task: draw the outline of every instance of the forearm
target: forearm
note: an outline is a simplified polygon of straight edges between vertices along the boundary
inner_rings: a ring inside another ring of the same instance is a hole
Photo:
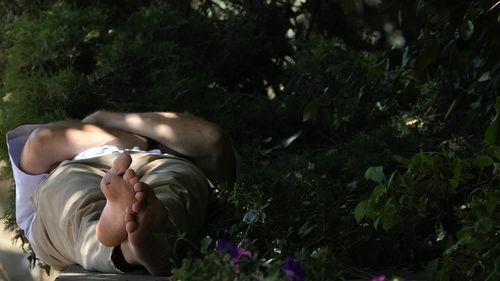
[[[104,127],[126,131],[152,139],[180,154],[193,158],[207,157],[214,153],[214,145],[220,145],[228,140],[220,128],[214,124],[189,114],[182,113],[164,112],[130,113],[120,113],[103,111],[99,111],[85,119],[83,121],[97,124]]]
[[[167,152],[190,158],[207,176],[211,180],[215,182],[233,184],[235,179],[235,156],[233,147],[229,138],[219,127],[212,123],[189,114],[182,113],[162,112],[140,113],[119,113],[99,111],[82,120],[85,122],[94,123],[104,127],[126,131],[152,139],[158,142],[163,146],[168,149]]]

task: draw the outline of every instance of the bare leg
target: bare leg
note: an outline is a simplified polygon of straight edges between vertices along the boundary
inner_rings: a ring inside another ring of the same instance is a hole
[[[134,186],[136,200],[127,211],[125,218],[126,226],[126,231],[128,235],[128,239],[120,245],[125,260],[130,264],[141,265],[147,269],[151,274],[156,275],[168,274],[172,266],[171,260],[173,251],[169,243],[167,234],[163,228],[167,219],[167,214],[165,209],[150,187],[142,182],[137,182]]]
[[[127,239],[126,222],[125,223],[126,209],[136,201],[133,187],[139,180],[134,171],[128,169],[132,161],[130,155],[126,154],[121,154],[114,162],[111,168],[102,179],[100,185],[102,191],[107,199],[105,207],[97,224],[96,231],[97,238],[103,245],[111,247],[120,244]]]

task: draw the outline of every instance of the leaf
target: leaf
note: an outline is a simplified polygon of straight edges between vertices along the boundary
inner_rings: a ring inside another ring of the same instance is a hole
[[[500,174],[500,163],[494,163],[493,166],[493,175],[497,176],[498,175]]]
[[[316,228],[316,225],[309,226],[311,225],[308,224],[310,224],[308,220],[304,225],[303,224],[299,230],[299,234],[301,238],[302,238],[311,232]]]
[[[319,113],[319,103],[317,99],[311,101],[305,108],[303,112],[303,122],[305,122],[311,120],[313,121],[318,119],[317,118]]]
[[[384,231],[388,231],[395,225],[397,220],[396,213],[396,209],[394,205],[392,203],[390,198],[386,203],[384,207],[383,211],[381,215],[383,221],[383,225],[382,226]]]
[[[451,178],[453,179],[449,179],[448,182],[449,186],[450,185],[453,190],[455,190],[459,185],[459,181],[456,181],[458,180]]]
[[[298,131],[298,132],[284,140],[283,140],[282,144],[283,148],[285,148],[287,147],[292,143],[300,136],[302,131]]]
[[[484,82],[492,79],[491,78],[490,72],[485,72],[478,78],[478,82]]]
[[[87,42],[91,40],[100,36],[100,32],[96,30],[94,30],[89,32],[85,35],[84,42]]]
[[[493,227],[493,223],[491,219],[487,217],[481,217],[479,220],[474,223],[474,230],[476,233],[485,234],[489,232],[492,228]]]
[[[375,229],[376,230],[377,230],[380,222],[381,218],[379,215],[375,220],[373,224],[373,226]]]
[[[373,181],[380,184],[384,182],[385,180],[385,176],[383,172],[383,166],[379,166],[375,167],[371,166],[366,171],[364,175],[365,178],[369,180]]]
[[[492,158],[486,155],[480,155],[474,160],[474,164],[477,164],[475,165],[485,168],[483,167],[488,167],[494,164],[494,162]]]
[[[385,196],[386,191],[387,191],[385,186],[382,184],[378,184],[373,190],[370,196],[370,200],[373,200],[373,202],[379,202],[381,199],[384,194]]]
[[[500,111],[500,97],[497,97],[495,107],[496,111],[497,111],[495,116],[491,122],[486,130],[485,135],[485,140],[488,145],[495,145],[499,143],[500,137],[500,115],[499,117]]]
[[[392,187],[392,183],[394,179],[394,177],[396,173],[397,172],[393,172],[389,178],[389,180],[387,182],[386,189],[390,189]]]
[[[499,144],[500,136],[500,118],[498,114],[497,112],[497,114],[493,119],[486,130],[485,135],[485,140],[488,145],[494,145]]]
[[[488,154],[493,156],[498,161],[500,161],[500,147],[498,146],[492,145],[488,147]]]
[[[368,82],[375,82],[375,81],[383,76],[385,72],[386,66],[386,62],[387,61],[383,60],[381,62],[367,69],[367,78]]]
[[[467,239],[471,237],[472,233],[470,228],[462,228],[462,229],[458,231],[456,235],[457,235],[457,238],[462,239]]]
[[[446,120],[451,113],[454,109],[457,103],[457,98],[455,98],[449,107],[445,115],[444,119]]]
[[[211,237],[207,236],[203,238],[200,243],[200,251],[205,254],[206,253],[208,253],[208,249],[212,243],[213,241],[213,239]]]
[[[468,20],[464,22],[459,31],[459,33],[460,37],[464,40],[469,40],[472,36],[474,32],[474,24],[469,20]]]
[[[400,155],[393,155],[393,159],[397,162],[403,164],[404,166],[408,166],[410,162],[411,161],[407,158]]]
[[[252,224],[256,221],[258,217],[257,213],[253,210],[251,210],[246,213],[245,214],[243,218],[243,222],[247,224]]]
[[[354,215],[355,219],[359,224],[365,216],[368,204],[367,200],[362,200],[364,201],[359,202],[355,208],[354,211]]]

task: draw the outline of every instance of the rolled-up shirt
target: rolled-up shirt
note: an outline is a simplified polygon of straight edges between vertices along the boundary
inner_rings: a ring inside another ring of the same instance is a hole
[[[31,226],[35,216],[35,212],[31,203],[31,196],[36,189],[43,180],[48,177],[48,173],[34,175],[28,174],[21,170],[20,165],[20,157],[25,144],[29,136],[33,131],[41,126],[40,124],[36,125],[23,125],[7,133],[7,145],[13,173],[13,177],[16,186],[15,190],[16,196],[16,221],[19,227],[23,230],[25,235],[30,242],[34,240],[32,239]],[[34,248],[36,246],[31,243]]]

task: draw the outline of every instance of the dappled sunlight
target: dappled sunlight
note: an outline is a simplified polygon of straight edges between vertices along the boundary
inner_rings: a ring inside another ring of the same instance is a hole
[[[150,130],[154,131],[154,135],[165,136],[165,138],[172,139],[172,141],[176,141],[178,138],[176,135],[174,130],[169,126],[164,124],[169,122],[167,121],[162,121],[165,119],[178,119],[179,117],[175,114],[168,114],[168,117],[162,115],[157,113],[152,113],[153,117],[150,119],[156,119],[156,122],[153,123],[149,118],[143,118],[138,114],[128,114],[124,116],[124,121],[128,127],[133,128],[138,128],[145,131]]]
[[[72,213],[76,210],[74,210],[74,204],[78,203],[80,201],[84,198],[88,191],[84,189],[83,189],[73,193],[71,196],[65,198],[66,200],[64,204],[63,208],[61,211],[60,217],[65,221],[72,218],[74,214]]]
[[[92,224],[92,225],[93,226],[86,229],[85,228],[83,233],[78,233],[79,241],[85,241],[85,243],[84,243],[80,246],[79,253],[82,257],[81,261],[86,261],[94,259],[96,257],[88,257],[90,253],[96,253],[96,249],[99,247],[102,247],[99,242],[95,239],[96,233],[96,224]]]
[[[2,99],[4,102],[9,102],[11,99],[13,94],[12,92],[8,92],[7,94],[6,92]]]

